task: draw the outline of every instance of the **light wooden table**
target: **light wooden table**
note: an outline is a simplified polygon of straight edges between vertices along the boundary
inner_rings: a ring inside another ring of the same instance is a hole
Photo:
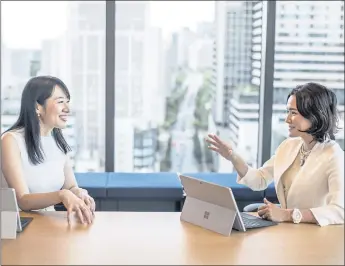
[[[233,231],[229,238],[179,220],[180,213],[113,212],[97,212],[94,223],[90,226],[86,226],[75,223],[69,227],[67,223],[65,212],[47,212],[22,216],[33,216],[35,220],[14,240],[3,240],[1,247],[1,265],[40,265],[44,264],[53,265],[79,265],[152,264],[166,265],[171,264],[208,264],[230,264],[295,264],[299,265],[308,264],[318,264],[327,265],[344,264],[344,227],[340,225],[324,227],[305,224],[280,224],[275,226],[243,232]]]

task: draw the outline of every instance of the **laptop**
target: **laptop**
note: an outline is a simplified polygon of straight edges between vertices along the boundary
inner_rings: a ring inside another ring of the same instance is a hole
[[[269,226],[277,225],[278,223],[266,220],[256,216],[246,213],[240,212],[232,192],[231,188],[225,187],[188,176],[177,173],[180,179],[186,195],[186,197],[181,214],[180,220],[194,224],[226,236],[230,235],[232,229],[243,232],[247,231],[248,229],[261,228]]]
[[[17,234],[23,231],[33,219],[32,217],[20,217],[19,210],[17,203],[15,191],[13,188],[1,188],[0,194],[1,196],[1,211],[6,212],[12,212],[16,213],[17,230]]]

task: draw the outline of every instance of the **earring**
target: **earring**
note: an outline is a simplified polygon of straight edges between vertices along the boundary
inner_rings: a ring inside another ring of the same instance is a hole
[[[37,116],[40,117],[40,115],[41,114],[37,113]]]

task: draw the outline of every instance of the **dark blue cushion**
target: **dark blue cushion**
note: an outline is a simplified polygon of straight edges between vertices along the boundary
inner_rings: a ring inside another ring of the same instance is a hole
[[[237,183],[236,181],[237,173],[186,173],[185,175],[197,178],[206,181],[223,186],[231,188],[233,192],[235,199],[239,201],[258,201],[256,200],[262,201],[263,196],[263,192],[259,191],[254,191],[249,188],[246,186]]]
[[[109,173],[109,176],[107,186],[107,197],[126,199],[124,198],[140,199],[155,199],[159,198],[164,199],[172,199],[181,200],[183,196],[182,186],[176,174],[177,173]]]
[[[108,173],[96,173],[89,172],[85,173],[75,173],[75,176],[79,187],[86,189],[90,195],[94,198],[104,198],[107,196],[106,191],[106,186],[108,177]]]
[[[265,191],[265,196],[268,198],[273,199],[277,198],[277,194],[276,193],[274,182],[272,182],[267,188]]]

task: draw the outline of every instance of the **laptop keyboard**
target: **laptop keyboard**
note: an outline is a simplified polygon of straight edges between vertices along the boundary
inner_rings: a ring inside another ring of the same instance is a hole
[[[257,228],[265,227],[275,225],[279,224],[278,223],[271,221],[265,220],[259,217],[254,216],[246,213],[240,213],[244,224],[246,229]]]
[[[21,227],[22,225],[22,230],[24,230],[24,228],[34,219],[31,217],[20,217]]]

